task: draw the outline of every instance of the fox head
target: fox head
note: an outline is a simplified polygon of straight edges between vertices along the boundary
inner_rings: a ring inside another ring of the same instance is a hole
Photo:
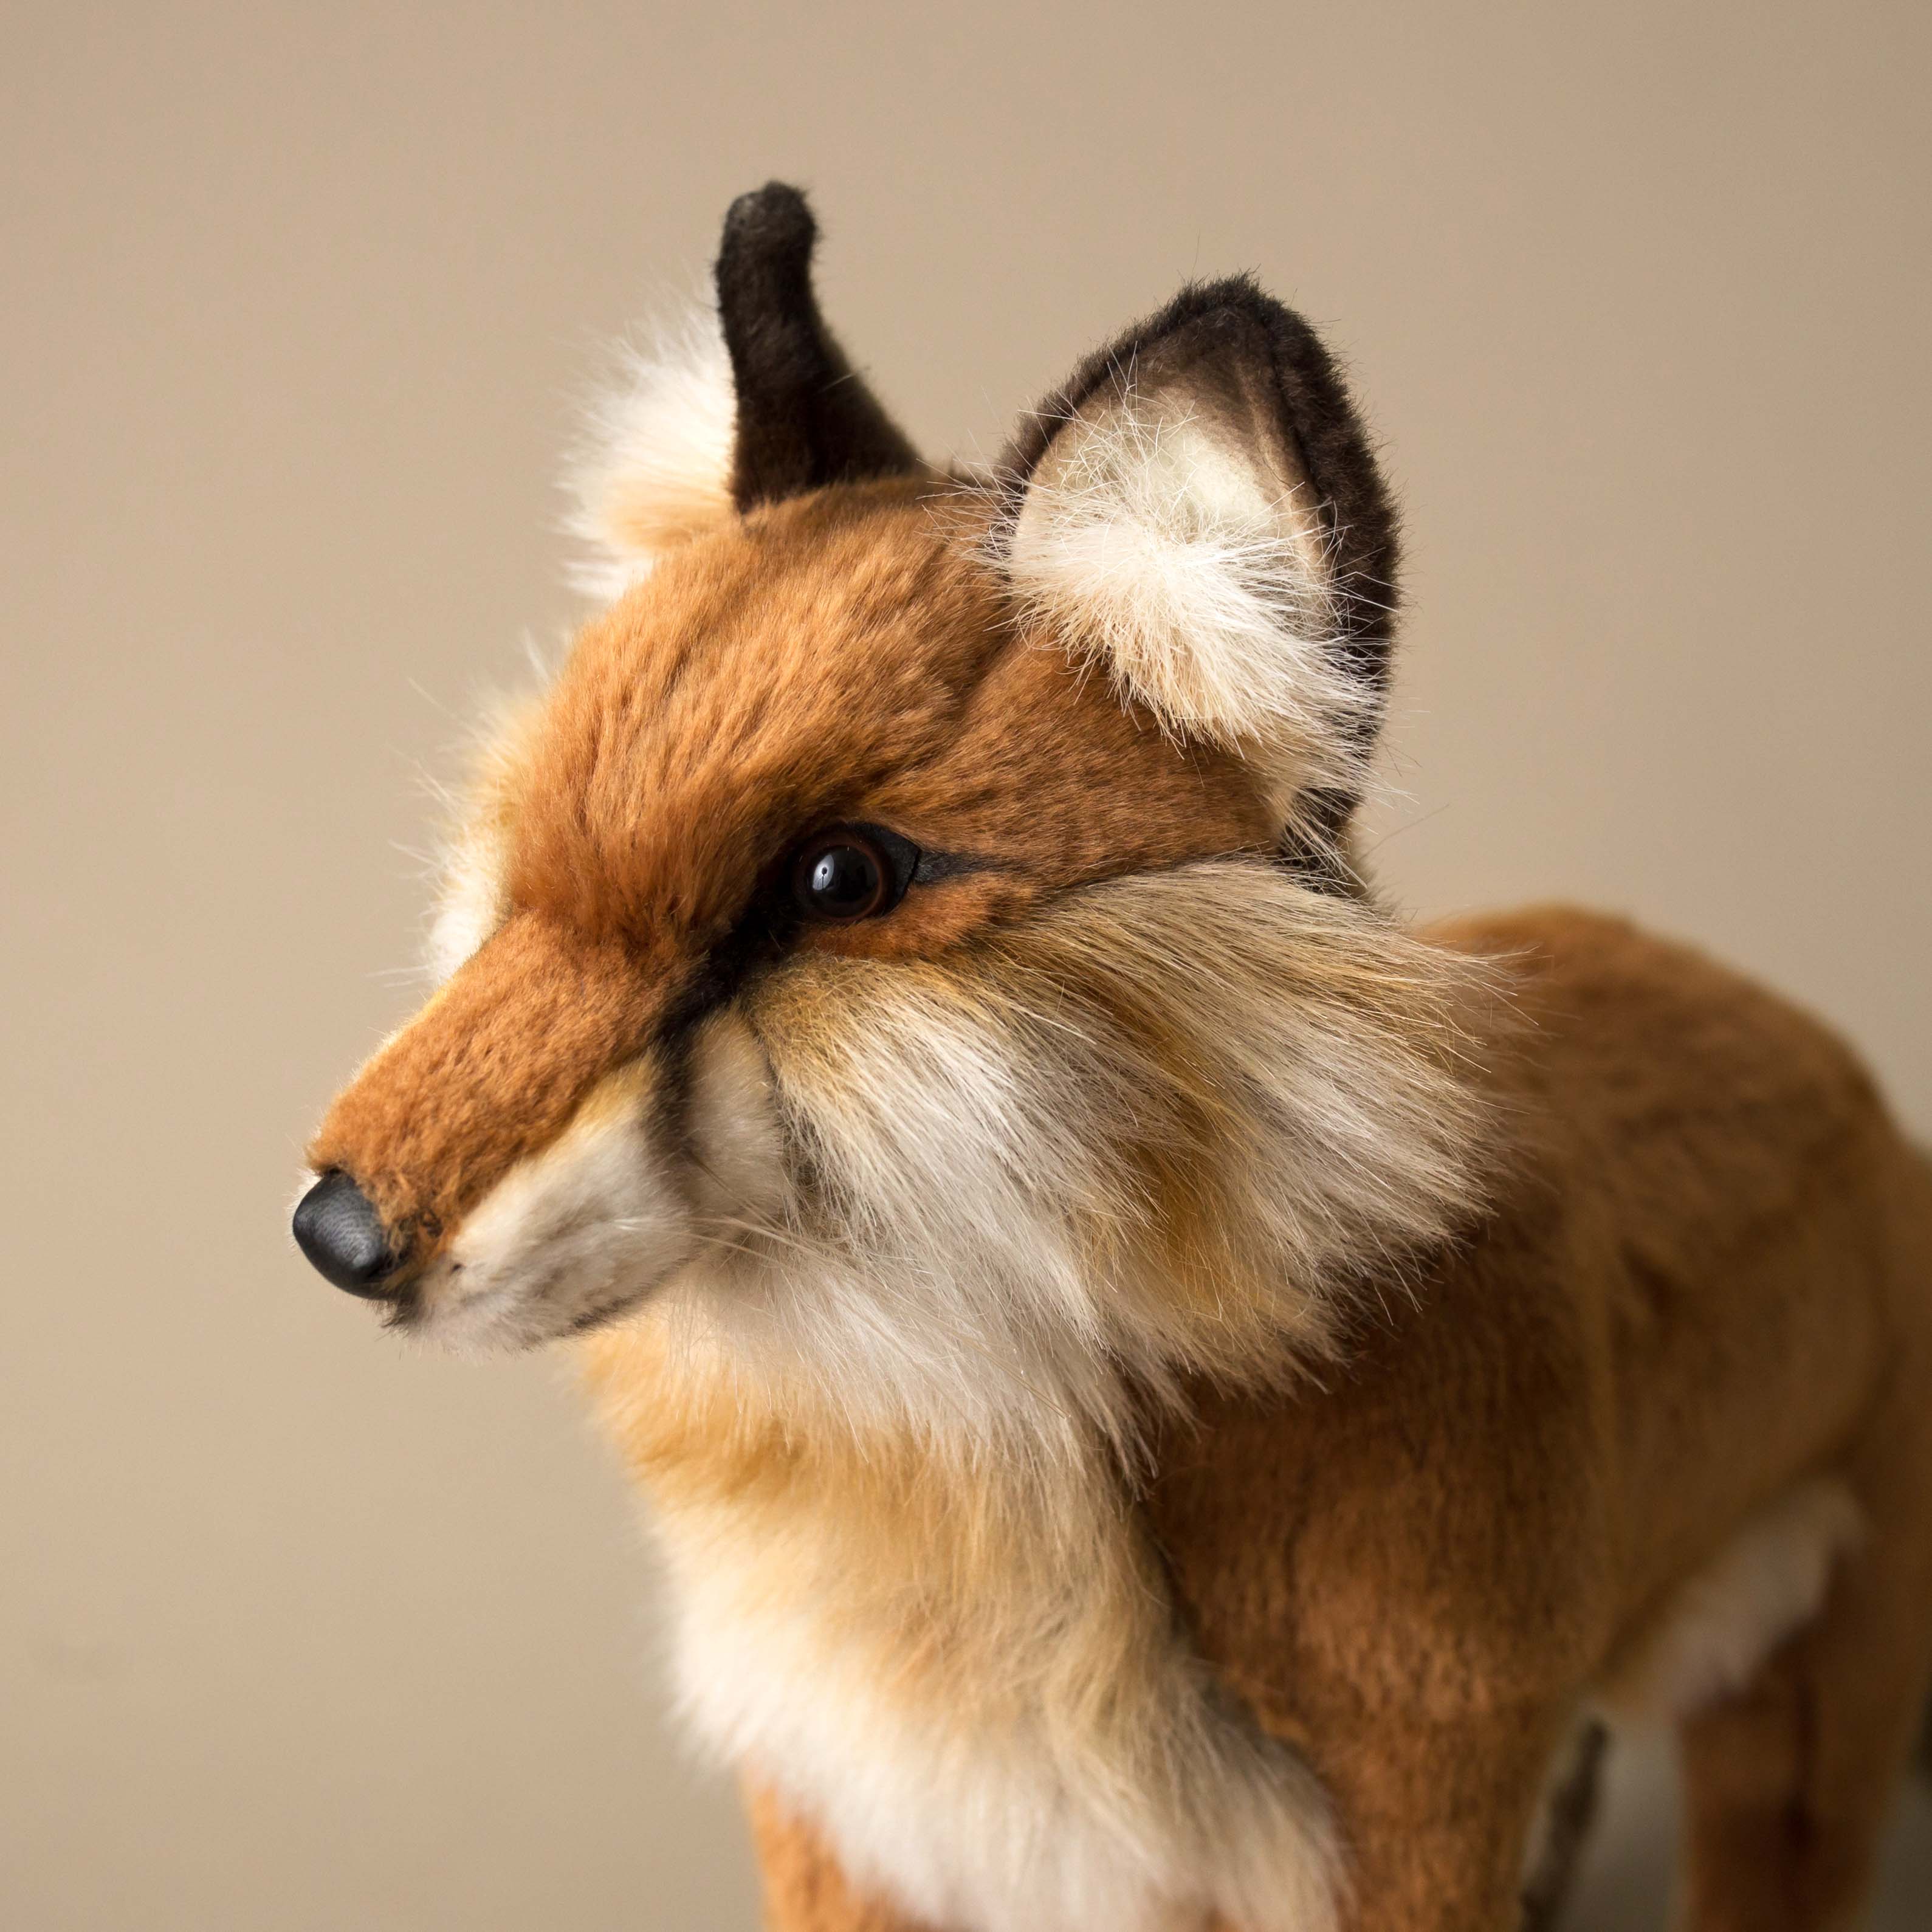
[[[1336,368],[1306,325],[1245,278],[1195,285],[1083,364],[981,476],[926,465],[853,370],[819,316],[809,279],[815,225],[797,191],[774,184],[733,206],[716,269],[717,308],[669,355],[640,359],[598,418],[576,478],[594,615],[550,688],[490,745],[457,838],[434,944],[442,986],[337,1099],[314,1141],[296,1238],[328,1280],[386,1304],[397,1324],[459,1344],[524,1346],[614,1323],[663,1319],[750,1377],[818,1391],[846,1412],[986,1429],[1022,1414],[1117,1421],[1125,1388],[1160,1390],[1190,1371],[1250,1376],[1331,1346],[1354,1282],[1453,1229],[1474,1192],[1480,1112],[1458,1068],[1462,976],[1377,908],[1348,862],[1348,830],[1385,700],[1396,551],[1390,505]]]

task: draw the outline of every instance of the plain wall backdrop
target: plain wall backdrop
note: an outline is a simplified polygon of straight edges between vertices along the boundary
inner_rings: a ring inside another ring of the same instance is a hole
[[[333,1088],[411,1005],[430,794],[477,698],[569,623],[552,478],[596,342],[700,284],[729,199],[776,175],[814,193],[826,309],[884,395],[932,449],[986,452],[1082,352],[1194,274],[1250,268],[1322,326],[1352,366],[1408,510],[1410,602],[1375,862],[1419,911],[1558,895],[1622,908],[1713,946],[1830,1015],[1868,1052],[1909,1120],[1932,1132],[1927,541],[1932,12],[1919,0],[1815,4],[885,6],[14,4],[0,14],[0,790],[5,798],[0,1446],[0,1922],[26,1932],[748,1930],[754,1892],[729,1788],[678,1755],[652,1649],[651,1566],[627,1496],[554,1360],[465,1365],[406,1351],[300,1263],[285,1234],[304,1139]],[[1653,1923],[1609,1876],[1592,1924]]]

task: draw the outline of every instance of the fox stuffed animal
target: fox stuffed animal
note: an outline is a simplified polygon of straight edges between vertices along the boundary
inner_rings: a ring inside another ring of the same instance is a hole
[[[441,988],[337,1099],[314,1142],[295,1236],[321,1272],[412,1333],[472,1348],[565,1342],[648,1504],[670,1574],[682,1705],[748,1790],[775,1932],[1509,1932],[1554,1896],[1601,1715],[1676,1726],[1688,1788],[1682,1924],[1695,1932],[1832,1932],[1852,1925],[1932,1671],[1932,1178],[1847,1050],[1811,1019],[1714,963],[1610,918],[1552,908],[1413,931],[1379,904],[1352,858],[1351,826],[1386,700],[1397,563],[1391,504],[1341,376],[1307,325],[1244,278],[1195,284],[1081,365],[982,476],[929,466],[852,370],[815,306],[813,219],[796,190],[773,184],[730,210],[705,324],[608,401],[580,464],[578,514],[598,606],[547,693],[501,724],[480,764],[434,932]]]

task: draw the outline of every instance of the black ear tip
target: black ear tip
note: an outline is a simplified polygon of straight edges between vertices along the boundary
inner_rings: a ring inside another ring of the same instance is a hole
[[[740,512],[838,483],[910,473],[920,466],[913,448],[854,372],[823,320],[812,286],[812,264],[818,226],[801,190],[776,181],[738,198],[728,210],[713,275],[721,327],[731,364],[736,403],[732,496]]]
[[[775,181],[736,197],[727,212],[724,226],[724,247],[728,253],[746,248],[758,252],[794,257],[808,255],[817,237],[817,225],[802,190],[790,184]]]

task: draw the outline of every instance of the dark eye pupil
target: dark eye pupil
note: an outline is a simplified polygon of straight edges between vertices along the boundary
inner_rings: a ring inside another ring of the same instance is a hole
[[[882,880],[877,862],[870,853],[856,844],[843,844],[828,847],[807,860],[802,883],[808,909],[826,918],[850,919],[862,916],[873,909],[880,897]]]

